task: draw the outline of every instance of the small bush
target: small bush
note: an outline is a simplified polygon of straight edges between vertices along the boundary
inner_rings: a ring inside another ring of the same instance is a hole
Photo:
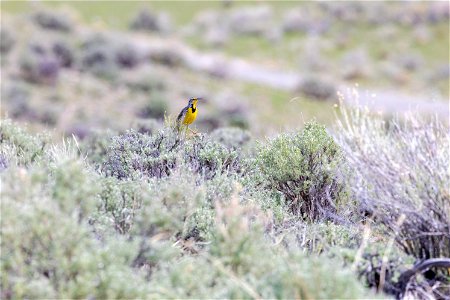
[[[131,23],[130,27],[134,30],[138,30],[163,33],[168,33],[171,29],[170,21],[167,15],[163,14],[157,14],[152,12],[147,9],[141,9],[138,13],[134,18]]]
[[[149,54],[150,60],[156,63],[170,67],[177,67],[181,66],[185,64],[185,59],[182,55],[178,49],[166,47],[167,48],[155,49]]]
[[[234,150],[242,148],[249,143],[251,139],[251,135],[248,131],[237,128],[230,127],[228,128],[220,128],[213,131],[210,135],[211,139],[220,143],[226,147]]]
[[[40,26],[45,29],[55,30],[57,31],[68,32],[72,31],[73,27],[72,21],[66,14],[59,12],[48,10],[43,10],[35,13],[32,17],[33,21]]]
[[[0,52],[3,54],[7,54],[13,47],[15,43],[15,40],[12,35],[9,29],[4,27],[0,29]]]
[[[177,172],[174,176],[158,179],[154,178],[149,181],[149,186],[143,194],[142,209],[136,212],[136,215],[132,229],[132,234],[136,234],[148,238],[157,235],[163,234],[168,239],[199,238],[198,228],[192,218],[198,213],[208,207],[204,191],[196,186],[194,179],[197,175],[187,172]],[[208,222],[208,220],[203,220],[196,218],[197,222]]]
[[[101,186],[99,210],[91,220],[97,231],[108,233],[108,228],[114,228],[119,234],[128,234],[134,237],[140,237],[147,239],[160,235],[164,236],[163,240],[185,239],[204,240],[208,233],[213,219],[213,210],[211,201],[212,191],[208,191],[205,186],[205,182],[196,174],[185,170],[177,170],[170,177],[160,178],[153,178],[143,181],[138,180],[126,181],[111,177],[102,178],[100,182]]]
[[[156,298],[184,298],[188,297],[205,298],[241,298],[270,299],[312,298],[316,299],[329,298],[352,298],[369,297],[370,295],[352,276],[350,271],[343,267],[335,268],[339,262],[325,257],[307,256],[298,251],[288,253],[281,249],[275,250],[265,240],[263,230],[265,217],[256,207],[240,205],[235,198],[228,204],[217,205],[215,223],[211,229],[213,236],[211,243],[203,252],[195,256],[182,256],[176,263],[166,264],[162,263],[160,268],[153,273],[152,279],[155,284],[150,295]]]
[[[28,165],[40,159],[44,155],[44,151],[48,142],[48,138],[44,136],[34,136],[27,133],[26,131],[19,127],[10,120],[6,119],[1,121],[0,126],[0,147],[13,147],[14,151],[14,157],[11,157],[11,159],[15,159],[19,165]]]
[[[324,218],[332,219],[339,210],[339,206],[343,200],[344,192],[344,185],[338,176],[338,170],[342,165],[342,156],[340,148],[327,133],[324,126],[313,122],[306,124],[304,129],[300,132],[291,134],[283,134],[261,146],[256,158],[256,172],[260,177],[261,183],[272,190],[282,193],[285,203],[291,212],[301,218],[312,221]]]
[[[163,120],[165,116],[168,109],[167,99],[165,98],[163,94],[159,93],[151,93],[149,101],[145,105],[139,112],[138,115],[143,118],[152,118],[156,119]]]
[[[161,178],[169,175],[172,169],[176,168],[177,162],[177,153],[181,147],[182,141],[179,136],[169,130],[159,132],[155,135],[151,136],[139,133],[133,130],[122,135],[114,137],[111,146],[108,151],[106,161],[103,166],[103,171],[107,174],[121,179],[128,178],[134,178],[144,176]]]
[[[300,83],[299,90],[302,93],[306,96],[311,98],[320,100],[335,99],[336,97],[336,89],[334,85],[326,81],[316,78],[309,78],[304,80]]]
[[[26,80],[30,82],[37,83],[52,84],[56,83],[59,75],[60,69],[60,62],[58,58],[51,51],[48,47],[43,45],[39,43],[31,43],[22,54],[20,60],[20,68],[22,77]]]
[[[135,131],[130,131],[123,135],[115,137],[111,146],[107,154],[107,159],[103,166],[103,171],[108,174],[120,178],[134,178],[143,176],[160,178],[170,175],[173,170],[180,166],[186,166],[192,171],[210,179],[219,174],[240,172],[241,168],[238,157],[236,152],[208,139],[207,137],[201,136],[186,140],[169,128],[165,128],[152,136],[139,133]]]
[[[118,68],[116,61],[115,45],[106,36],[100,35],[94,35],[87,39],[83,44],[81,50],[81,55],[80,62],[82,71],[88,71],[92,73],[97,76],[103,77],[107,79],[112,79],[117,76]]]
[[[65,68],[69,68],[72,67],[75,62],[75,55],[74,50],[70,44],[67,41],[63,40],[58,40],[53,43],[52,47],[52,51],[58,60],[60,65]]]
[[[247,115],[241,112],[233,112],[228,115],[228,125],[234,127],[242,128],[243,129],[247,129],[250,127],[249,120]]]
[[[138,182],[130,181],[122,181],[114,177],[106,177],[99,181],[101,190],[99,194],[100,198],[100,203],[98,206],[98,210],[91,218],[90,222],[96,230],[96,233],[102,236],[109,233],[113,230],[121,234],[126,234],[131,227],[134,221],[134,216],[137,210],[141,208],[143,200],[147,192],[143,185]]]
[[[1,95],[2,100],[6,107],[4,108],[8,113],[9,116],[15,119],[23,117],[27,118],[32,117],[34,113],[30,105],[31,92],[29,86],[23,82],[10,82],[2,84]]]
[[[196,185],[195,182],[202,182],[200,178],[195,174],[183,171],[162,179],[154,178],[143,184],[133,198],[133,206],[129,205],[119,216],[127,224],[131,224],[128,234],[134,238],[140,240],[139,252],[134,261],[133,265],[140,268],[145,268],[152,277],[154,272],[162,265],[179,257],[182,251],[186,253],[196,253],[202,249],[200,243],[210,236],[210,230],[214,221],[214,212],[212,206],[208,201],[203,188]],[[119,200],[119,207],[126,201]],[[125,182],[120,185],[131,185]],[[139,209],[135,209],[137,202]]]
[[[273,23],[273,11],[270,6],[262,5],[259,5],[251,7],[237,7],[229,12],[229,14],[227,17],[229,20],[227,24],[232,32],[238,35],[263,36],[262,37],[268,34],[268,33],[272,27],[272,30],[275,26]]]
[[[116,50],[116,54],[115,55],[117,64],[122,68],[128,68],[130,69],[135,67],[141,62],[141,58],[138,53],[136,49],[131,45],[127,43],[123,43],[122,45],[118,45]]]
[[[96,207],[95,199],[99,191],[98,186],[96,183],[96,175],[92,172],[88,171],[81,162],[68,160],[69,161],[58,162],[57,166],[51,169],[52,175],[52,179],[49,186],[50,195],[61,211],[68,215],[74,216],[80,220],[87,217]]]
[[[124,40],[107,34],[93,34],[86,39],[82,44],[80,58],[80,66],[81,70],[90,72],[97,76],[107,79],[114,79],[119,75],[118,73],[120,69],[130,69],[136,67],[143,59],[133,45]]]
[[[248,112],[246,108],[242,106],[230,104],[220,112],[218,113],[220,114],[219,118],[225,120],[227,125],[233,127],[238,127],[244,129],[250,128],[249,127],[249,121]]]
[[[205,178],[210,179],[219,174],[225,174],[229,173],[233,174],[242,172],[242,167],[236,151],[227,148],[221,144],[212,141],[204,136],[201,136],[192,143],[186,143],[184,151],[183,160],[188,165],[191,170],[204,176]]]
[[[26,170],[14,168],[2,173],[2,188],[1,192],[2,204],[2,249],[1,253],[2,289],[2,298],[109,298],[135,297],[141,298],[146,295],[146,283],[130,266],[137,252],[137,245],[118,238],[101,242],[92,235],[91,230],[87,225],[86,216],[96,204],[96,186],[90,173],[86,172],[80,162],[68,162],[54,166],[54,172],[39,168]],[[129,278],[131,282],[124,282],[122,278]]]
[[[89,134],[80,144],[82,153],[85,154],[88,160],[96,165],[102,165],[106,159],[106,155],[109,147],[112,142],[112,138],[118,133],[111,131],[94,131]]]

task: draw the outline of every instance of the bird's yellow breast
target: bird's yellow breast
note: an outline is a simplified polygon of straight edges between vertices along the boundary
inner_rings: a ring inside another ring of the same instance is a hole
[[[183,124],[188,125],[194,122],[196,118],[197,114],[197,110],[196,108],[194,109],[191,107],[189,107],[185,116],[183,120]]]

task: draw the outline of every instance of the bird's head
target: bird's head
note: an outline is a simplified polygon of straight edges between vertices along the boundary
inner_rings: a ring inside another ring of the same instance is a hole
[[[198,98],[190,98],[189,101],[189,107],[191,107],[196,108],[198,100],[199,101],[200,99],[200,101],[204,99],[202,98],[196,97]]]

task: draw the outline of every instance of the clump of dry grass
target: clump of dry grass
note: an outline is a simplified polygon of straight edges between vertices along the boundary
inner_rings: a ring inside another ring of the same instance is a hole
[[[403,118],[395,117],[388,121],[380,116],[370,116],[367,110],[359,109],[349,111],[344,108],[339,126],[338,138],[355,173],[352,179],[352,188],[363,209],[375,216],[375,220],[394,230],[397,221],[402,214],[407,216],[398,233],[397,242],[405,251],[419,259],[450,256],[450,196],[449,191],[450,175],[449,171],[450,137],[447,128],[438,118],[426,119],[414,114],[407,114]]]
[[[337,139],[345,154],[352,172],[347,178],[353,195],[363,211],[371,217],[375,226],[384,230],[404,253],[415,257],[418,263],[426,260],[450,257],[450,195],[449,191],[450,179],[450,135],[447,125],[435,117],[425,118],[413,113],[387,120],[381,115],[373,115],[363,108],[349,109],[341,106],[341,116],[338,123]],[[440,289],[429,289],[429,292],[439,298],[439,290],[448,285],[448,270],[443,268],[432,271],[433,275],[424,281],[429,286],[432,279]],[[399,293],[404,293],[407,283],[400,280],[396,286],[401,286]],[[418,283],[417,278],[412,280],[415,275],[410,278],[413,285],[425,289],[424,284]],[[438,266],[431,264],[428,269]]]

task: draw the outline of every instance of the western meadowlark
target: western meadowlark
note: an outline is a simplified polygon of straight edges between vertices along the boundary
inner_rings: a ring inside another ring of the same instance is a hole
[[[203,98],[190,98],[187,106],[182,109],[177,118],[177,122],[176,127],[178,131],[179,132],[180,132],[181,126],[185,125],[187,129],[189,129],[189,125],[193,123],[195,121],[197,114],[197,102]],[[191,130],[191,131],[195,133],[195,132]]]

